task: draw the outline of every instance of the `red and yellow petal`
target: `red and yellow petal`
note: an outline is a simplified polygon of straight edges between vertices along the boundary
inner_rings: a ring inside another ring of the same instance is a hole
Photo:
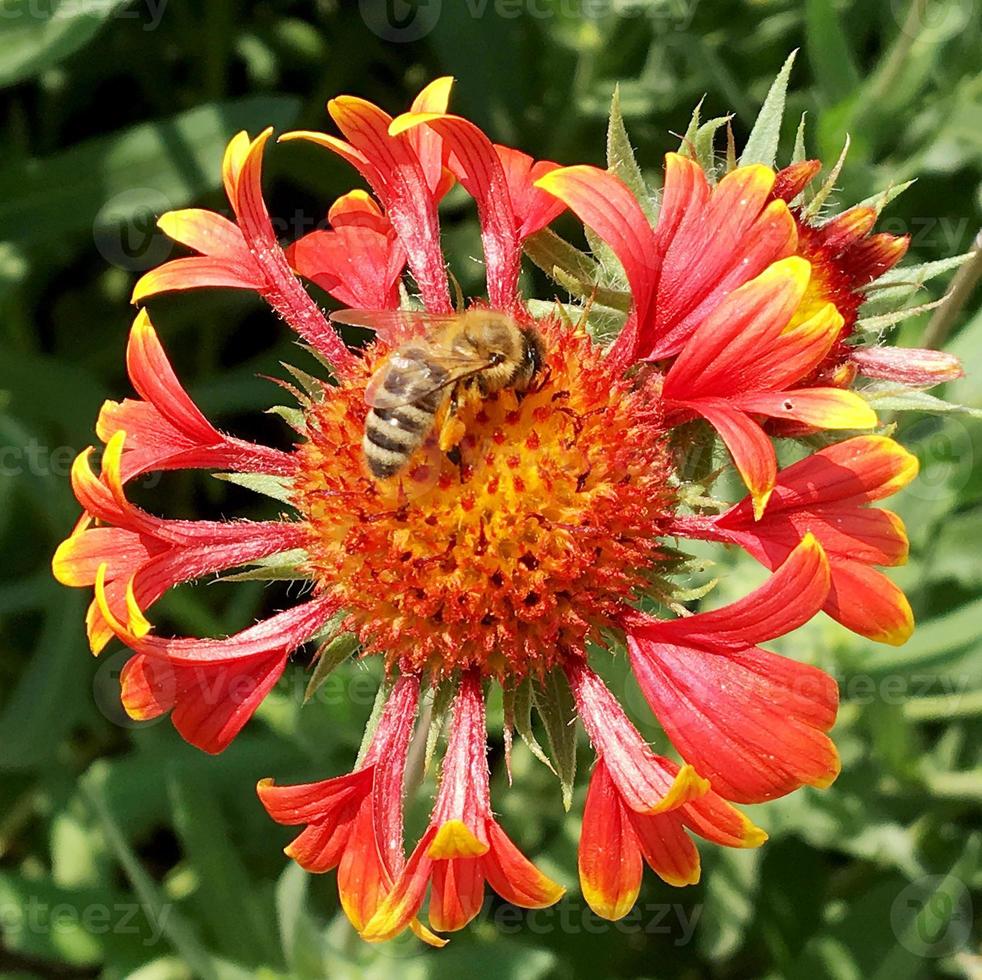
[[[878,421],[875,412],[865,400],[856,393],[835,388],[816,388],[798,388],[792,391],[764,392],[741,395],[731,400],[732,404],[746,412],[763,415],[776,419],[793,420],[817,429],[868,429],[876,426]]]
[[[914,616],[908,600],[902,590],[883,574],[858,561],[839,558],[832,563],[831,588],[825,608],[830,615],[849,629],[872,640],[896,646],[904,644],[912,635],[914,628]]]
[[[482,870],[489,886],[504,900],[523,908],[544,908],[556,903],[565,893],[565,889],[549,878],[524,856],[494,820],[488,820],[486,829],[490,847],[487,853],[481,859]]]
[[[585,804],[578,856],[580,884],[584,898],[595,914],[610,921],[622,919],[633,907],[639,894],[642,876],[642,856],[635,832],[603,760],[599,759],[592,774]]]
[[[802,625],[817,613],[828,596],[830,576],[829,563],[822,546],[812,534],[806,534],[766,583],[743,598],[721,608],[669,621],[637,621],[630,628],[635,635],[681,645],[695,645],[715,650],[742,649],[788,633]]]
[[[754,366],[762,351],[770,350],[785,329],[805,293],[810,275],[810,263],[797,257],[790,257],[774,263],[754,279],[728,295],[716,309],[693,333],[666,376],[664,394],[669,400],[690,401],[699,398],[713,398],[759,389]]]
[[[480,912],[484,896],[484,879],[481,862],[473,858],[446,859],[434,862],[431,881],[431,891],[427,917],[431,927],[440,932],[449,932],[461,930]]]
[[[681,887],[698,883],[700,876],[700,860],[697,848],[685,830],[680,811],[651,816],[630,813],[629,818],[644,860],[655,873],[669,885]]]

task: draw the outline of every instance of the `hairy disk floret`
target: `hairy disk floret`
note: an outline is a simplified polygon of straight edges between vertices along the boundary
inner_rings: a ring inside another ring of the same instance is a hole
[[[434,434],[398,477],[380,482],[368,475],[362,455],[366,383],[386,351],[374,349],[344,385],[312,408],[308,423],[310,441],[303,447],[294,500],[307,524],[310,571],[320,589],[334,593],[367,651],[380,652],[406,667],[445,673],[470,666],[497,676],[539,673],[616,623],[617,613],[645,586],[670,501],[667,452],[663,442],[657,381],[638,386],[618,376],[589,338],[561,323],[539,324],[546,350],[545,364],[528,393],[505,390],[487,397],[464,400],[457,412],[465,432],[456,453],[440,453]]]

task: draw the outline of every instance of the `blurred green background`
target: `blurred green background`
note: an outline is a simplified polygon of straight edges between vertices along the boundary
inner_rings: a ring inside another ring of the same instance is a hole
[[[563,816],[558,783],[518,745],[511,790],[501,773],[500,699],[492,704],[494,799],[510,834],[571,892],[557,909],[526,915],[490,900],[477,923],[436,954],[407,939],[379,948],[360,944],[338,911],[334,875],[308,878],[279,853],[290,832],[269,822],[252,789],[259,777],[309,781],[349,769],[375,692],[374,666],[345,665],[303,711],[304,668],[296,664],[234,745],[217,759],[186,746],[166,721],[134,726],[118,708],[119,646],[92,660],[81,626],[86,597],[49,579],[49,557],[77,515],[66,477],[73,455],[90,442],[100,401],[129,394],[122,361],[134,278],[172,253],[152,225],[157,213],[193,203],[224,209],[219,170],[225,140],[240,128],[325,128],[327,98],[353,92],[399,112],[423,83],[441,73],[457,76],[453,105],[498,139],[559,162],[603,161],[605,119],[614,83],[619,82],[627,125],[652,181],[703,94],[706,117],[730,111],[740,141],[788,50],[799,47],[781,159],[789,158],[797,117],[808,111],[809,153],[834,162],[847,131],[854,141],[837,200],[846,205],[915,175],[919,181],[884,213],[883,228],[912,235],[911,261],[939,260],[970,249],[982,211],[982,23],[978,0],[437,0],[415,5],[392,2],[0,0],[0,618],[0,970],[3,976],[180,978],[185,977],[768,977],[903,978],[982,975],[975,924],[982,909],[982,598],[982,423],[966,414],[899,417],[900,438],[922,459],[923,475],[896,503],[912,534],[912,561],[895,576],[909,592],[921,629],[904,649],[874,647],[823,618],[775,646],[837,675],[844,702],[836,732],[845,772],[828,792],[803,791],[752,814],[772,835],[760,852],[703,849],[703,884],[680,892],[647,876],[637,914],[616,925],[592,917],[575,888],[575,848],[588,752],[572,814]],[[196,400],[226,429],[285,445],[285,430],[262,410],[277,401],[277,388],[259,377],[305,357],[256,298],[219,290],[154,301],[157,329]],[[267,193],[285,238],[303,233],[356,178],[328,154],[292,143],[269,151]],[[161,630],[223,635],[291,598],[285,591],[248,583],[179,588],[153,611]],[[144,481],[135,496],[169,516],[262,515],[263,504],[230,486],[198,475]],[[954,401],[982,408],[982,315],[972,293],[940,327],[972,373],[943,394]],[[466,290],[480,289],[479,241],[468,201],[452,196],[445,215],[447,250]],[[715,603],[743,594],[761,572],[726,555]],[[605,672],[649,737],[656,737],[640,696],[618,662]],[[930,316],[904,323],[899,342],[918,344]],[[931,280],[910,302],[940,297],[951,273]],[[409,815],[414,828],[426,813],[426,789]]]

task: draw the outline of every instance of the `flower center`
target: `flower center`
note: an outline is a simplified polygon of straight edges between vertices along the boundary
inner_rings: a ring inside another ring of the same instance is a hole
[[[434,433],[396,477],[380,482],[368,475],[361,448],[366,413],[365,386],[386,352],[377,348],[367,352],[360,371],[312,408],[308,420],[310,441],[302,448],[294,501],[308,525],[309,570],[321,589],[337,594],[367,653],[381,653],[392,661],[442,674],[470,666],[500,677],[541,673],[618,621],[622,608],[646,586],[646,573],[658,554],[656,540],[670,504],[668,451],[664,445],[657,379],[638,388],[614,374],[590,340],[559,322],[539,324],[546,351],[545,364],[528,392],[521,395],[506,389],[488,397],[465,400],[456,411],[464,433],[456,453],[441,453]]]

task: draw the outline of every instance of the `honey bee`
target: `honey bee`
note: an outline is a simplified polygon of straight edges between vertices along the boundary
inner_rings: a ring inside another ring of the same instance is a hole
[[[400,473],[436,426],[438,416],[443,416],[439,440],[442,451],[453,451],[463,430],[454,413],[460,400],[469,394],[485,397],[506,387],[525,392],[543,365],[543,341],[535,330],[521,326],[510,316],[496,311],[474,310],[452,315],[435,315],[403,311],[365,311],[347,310],[332,314],[332,321],[374,328],[383,339],[411,337],[398,345],[375,371],[366,389],[365,400],[372,407],[367,415],[362,446],[368,470],[376,479],[386,479]]]

